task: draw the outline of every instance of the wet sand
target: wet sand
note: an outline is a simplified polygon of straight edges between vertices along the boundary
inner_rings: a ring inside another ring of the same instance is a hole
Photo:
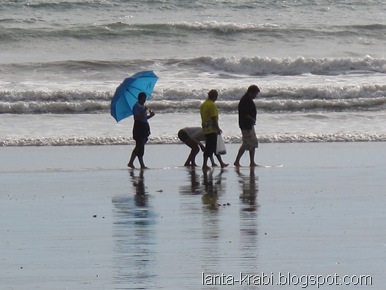
[[[386,217],[386,156],[385,143],[314,143],[309,144],[261,144],[256,156],[257,163],[273,167],[214,169],[208,172],[182,167],[189,150],[183,145],[147,145],[145,160],[149,170],[130,170],[125,168],[132,146],[54,147],[0,147],[0,184],[1,188],[0,215],[0,289],[280,289],[321,289],[383,289],[386,284],[386,232],[384,228]],[[224,158],[225,162],[233,163],[239,145],[227,145],[228,153]],[[247,165],[248,161],[246,155],[240,163]],[[197,161],[201,164],[201,155]]]

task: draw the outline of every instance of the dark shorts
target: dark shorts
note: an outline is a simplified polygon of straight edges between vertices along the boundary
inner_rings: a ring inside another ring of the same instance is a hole
[[[185,140],[189,139],[189,137],[187,133],[183,130],[181,130],[183,129],[179,130],[178,135],[179,139],[184,142]]]
[[[134,122],[133,131],[133,138],[136,142],[136,145],[135,150],[137,151],[137,155],[142,157],[144,154],[144,149],[145,145],[148,140],[148,136],[150,135],[150,127],[148,123],[140,122],[141,121],[136,121]]]
[[[138,142],[146,143],[150,134],[150,127],[148,123],[137,121],[134,122],[133,131],[133,139],[137,141]]]
[[[206,144],[204,153],[204,157],[212,157],[214,153],[215,155],[217,143],[217,133],[213,133],[209,134],[205,134]]]

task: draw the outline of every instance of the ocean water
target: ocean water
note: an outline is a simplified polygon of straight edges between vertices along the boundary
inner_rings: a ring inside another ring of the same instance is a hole
[[[139,71],[154,70],[159,79],[148,105],[157,115],[150,121],[152,130],[151,143],[177,143],[177,131],[184,126],[200,126],[199,106],[210,89],[219,89],[218,105],[221,125],[226,142],[240,142],[240,133],[237,123],[237,102],[250,84],[257,84],[262,90],[255,102],[258,109],[257,132],[261,142],[303,142],[386,141],[386,17],[386,1],[380,0],[321,0],[277,1],[227,0],[209,1],[145,0],[137,1],[115,0],[21,0],[0,2],[0,146],[132,144],[131,132],[133,121],[130,117],[118,123],[110,116],[109,105],[116,88],[125,78]]]

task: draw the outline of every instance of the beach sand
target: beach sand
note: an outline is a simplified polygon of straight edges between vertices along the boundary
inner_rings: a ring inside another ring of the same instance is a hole
[[[49,147],[0,147],[0,182],[1,190],[0,215],[0,289],[224,289],[290,289],[317,288],[317,282],[322,289],[384,289],[386,282],[386,233],[384,229],[386,196],[386,156],[385,143],[305,143],[301,144],[261,144],[256,155],[256,162],[272,167],[242,167],[238,170],[232,166],[223,170],[216,168],[205,173],[200,168],[192,169],[182,167],[189,150],[183,145],[147,145],[145,159],[148,170],[128,170],[126,165],[133,146]],[[226,162],[233,163],[239,144],[227,144]],[[245,155],[241,164],[249,164]],[[202,159],[199,155],[197,162],[201,165]]]

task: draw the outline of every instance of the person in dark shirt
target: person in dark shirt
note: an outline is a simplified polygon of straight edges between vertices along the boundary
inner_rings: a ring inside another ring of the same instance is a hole
[[[138,96],[138,102],[134,105],[133,110],[134,121],[133,132],[133,138],[136,143],[136,145],[132,152],[131,157],[127,166],[131,168],[135,168],[134,161],[137,157],[138,159],[142,170],[147,168],[144,163],[143,159],[145,147],[146,142],[148,141],[148,137],[150,134],[150,127],[148,121],[148,119],[152,118],[155,114],[154,112],[150,110],[145,106],[146,98],[146,94],[142,91]]]
[[[239,126],[241,130],[242,134],[242,144],[239,149],[236,159],[234,163],[235,167],[240,167],[240,160],[247,149],[249,151],[250,161],[250,166],[252,167],[257,166],[254,160],[255,154],[255,150],[258,146],[258,142],[255,131],[254,127],[256,123],[256,119],[257,113],[255,104],[253,100],[255,99],[260,90],[256,85],[251,85],[247,90],[240,100],[238,107]]]

